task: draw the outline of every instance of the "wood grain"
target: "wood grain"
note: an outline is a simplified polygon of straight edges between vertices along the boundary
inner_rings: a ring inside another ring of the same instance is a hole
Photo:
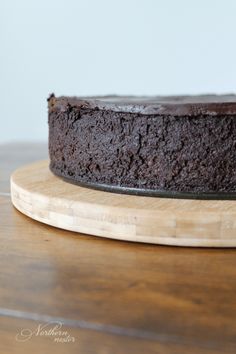
[[[88,354],[92,353],[111,354],[127,353],[144,354],[236,353],[236,249],[179,248],[118,241],[80,234],[51,227],[33,220],[17,211],[12,205],[9,196],[0,196],[0,353],[31,353],[64,352]],[[44,321],[46,315],[51,321],[61,319],[66,329],[78,338],[74,347],[70,344],[66,347],[59,344],[55,349],[52,342],[43,337],[32,339],[28,344],[20,345],[15,340],[15,334],[25,327],[31,328]]]
[[[44,160],[16,169],[11,178],[11,192],[13,205],[23,213],[41,222],[64,229],[99,236],[129,241],[135,241],[160,244],[184,246],[229,247],[236,246],[236,201],[190,200],[147,197],[110,193],[81,187],[66,182],[50,173],[48,166],[49,162]]]
[[[188,351],[188,353],[195,354],[199,353],[198,348],[192,348],[186,345],[183,352],[183,346],[178,344],[176,345],[159,343],[155,341],[139,338],[135,338],[127,336],[114,335],[114,334],[103,332],[70,327],[63,325],[62,327],[63,331],[67,331],[70,336],[71,337],[75,338],[75,342],[61,343],[55,342],[53,336],[48,335],[33,335],[30,339],[25,342],[19,342],[18,336],[23,329],[28,329],[31,331],[36,331],[39,326],[43,326],[48,324],[41,321],[35,321],[15,318],[3,317],[0,322],[0,338],[4,338],[4,342],[0,341],[0,349],[1,353],[14,354],[37,353],[51,353],[64,354],[68,353],[73,354],[120,354],[129,353],[142,354],[146,353],[151,354],[161,353],[170,354],[182,354]],[[209,348],[207,349],[203,349],[202,353],[208,354],[221,353],[213,349]],[[49,328],[54,328],[49,322]]]
[[[217,250],[160,247],[142,244],[113,241],[80,235],[53,228],[29,219],[15,210],[8,201],[2,198],[0,206],[4,211],[2,227],[0,256],[1,278],[0,304],[3,308],[58,317],[78,321],[77,325],[86,320],[87,326],[104,325],[103,332],[115,331],[121,328],[124,334],[130,331],[138,337],[147,336],[159,343],[168,345],[181,344],[200,349],[219,349],[235,347],[236,329],[235,323],[236,309],[235,294],[236,290],[235,277],[236,262],[235,251],[229,249],[225,252]]]

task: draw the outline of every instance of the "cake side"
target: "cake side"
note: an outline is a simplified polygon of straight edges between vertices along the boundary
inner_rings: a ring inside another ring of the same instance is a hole
[[[104,184],[112,186],[179,192],[236,192],[236,115],[215,115],[180,116],[153,114],[144,114],[132,112],[118,112],[107,109],[90,108],[90,106],[70,105],[65,99],[63,108],[53,103],[54,97],[49,100],[49,144],[50,168],[57,175],[68,178],[76,182]]]

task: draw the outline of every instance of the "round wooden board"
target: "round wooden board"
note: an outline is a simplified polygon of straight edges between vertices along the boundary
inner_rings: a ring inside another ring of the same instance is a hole
[[[194,200],[173,199],[117,194],[85,188],[68,183],[53,175],[48,169],[48,160],[37,162],[18,169],[11,175],[11,192],[12,202],[17,209],[31,218],[56,227],[77,232],[121,240],[158,244],[183,246],[236,247],[236,201]]]

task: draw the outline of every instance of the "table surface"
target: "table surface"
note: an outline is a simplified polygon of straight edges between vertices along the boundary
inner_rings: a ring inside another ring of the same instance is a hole
[[[198,353],[236,353],[236,249],[204,249],[169,247],[117,241],[60,230],[32,220],[15,210],[11,203],[9,181],[10,173],[17,167],[29,162],[47,158],[47,144],[0,144],[0,353],[83,353],[119,354],[130,353],[140,354],[159,353],[181,354]],[[62,334],[55,329],[56,324],[61,328]],[[66,340],[66,343],[57,342],[57,338]]]

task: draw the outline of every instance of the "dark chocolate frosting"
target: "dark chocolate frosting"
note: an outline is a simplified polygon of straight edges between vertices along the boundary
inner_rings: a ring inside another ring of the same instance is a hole
[[[53,94],[48,98],[50,110],[54,108],[64,111],[68,106],[82,108],[94,109],[119,112],[135,113],[149,115],[156,115],[191,116],[206,115],[210,116],[225,115],[232,115],[236,114],[236,95],[232,94],[226,95],[209,95],[187,96],[155,96],[151,97],[117,96],[78,97],[64,97],[66,96],[57,97]]]

